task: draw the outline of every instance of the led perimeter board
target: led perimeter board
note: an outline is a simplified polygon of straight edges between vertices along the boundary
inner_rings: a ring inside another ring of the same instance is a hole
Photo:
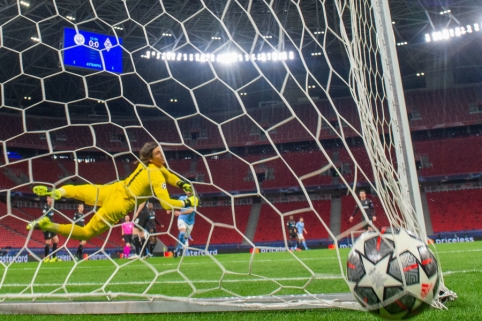
[[[104,70],[122,74],[122,54],[123,50],[120,46],[122,43],[122,39],[111,36],[80,30],[76,30],[72,28],[65,27],[64,30],[63,48],[64,46],[63,57],[63,64],[67,66],[97,70]]]

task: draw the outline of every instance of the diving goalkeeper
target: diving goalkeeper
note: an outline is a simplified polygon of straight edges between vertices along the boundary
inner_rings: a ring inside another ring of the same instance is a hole
[[[134,209],[139,204],[145,202],[145,198],[155,195],[159,200],[163,208],[167,210],[186,207],[198,207],[198,199],[195,195],[183,200],[171,199],[166,187],[166,183],[192,192],[191,186],[167,170],[164,166],[165,161],[158,143],[154,142],[148,142],[140,150],[140,162],[135,170],[124,180],[106,185],[66,185],[57,189],[49,190],[46,186],[38,185],[33,188],[33,192],[40,196],[52,196],[56,201],[62,197],[73,198],[90,205],[96,205],[101,207],[84,227],[73,224],[60,224],[52,223],[48,217],[44,216],[37,220],[33,221],[27,225],[27,231],[33,228],[56,233],[79,240],[88,240],[104,232]]]

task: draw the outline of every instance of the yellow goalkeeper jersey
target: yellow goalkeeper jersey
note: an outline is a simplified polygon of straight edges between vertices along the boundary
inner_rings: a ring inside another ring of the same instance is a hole
[[[123,182],[130,195],[135,197],[150,196],[155,196],[159,199],[160,203],[164,209],[172,209],[173,207],[180,208],[184,207],[184,202],[179,200],[171,199],[167,187],[166,182],[170,185],[175,186],[180,179],[175,175],[171,173],[163,166],[160,168],[150,162],[147,166],[141,163],[137,167]],[[141,199],[137,202],[144,202],[146,199]]]

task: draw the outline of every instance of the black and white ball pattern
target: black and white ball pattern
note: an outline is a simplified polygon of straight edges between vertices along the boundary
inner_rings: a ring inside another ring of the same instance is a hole
[[[435,257],[426,244],[411,232],[404,229],[386,229],[380,233],[373,231],[365,232],[358,238],[348,256],[347,267],[347,273],[348,285],[358,301],[370,311],[384,317],[392,319],[400,319],[412,317],[431,304],[437,293],[439,281],[439,269]]]

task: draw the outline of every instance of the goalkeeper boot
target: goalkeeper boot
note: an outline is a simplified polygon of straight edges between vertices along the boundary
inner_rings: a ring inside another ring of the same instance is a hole
[[[41,185],[36,185],[38,186],[34,186],[33,191],[36,195],[41,196],[50,196],[56,200],[58,200],[61,198],[61,194],[58,190],[54,189],[53,188],[50,192],[48,188],[48,187]]]
[[[58,261],[57,257],[52,257],[54,258],[51,258],[49,262],[52,263],[57,262]]]
[[[47,263],[50,262],[50,258],[48,257],[47,257],[42,261]]]

